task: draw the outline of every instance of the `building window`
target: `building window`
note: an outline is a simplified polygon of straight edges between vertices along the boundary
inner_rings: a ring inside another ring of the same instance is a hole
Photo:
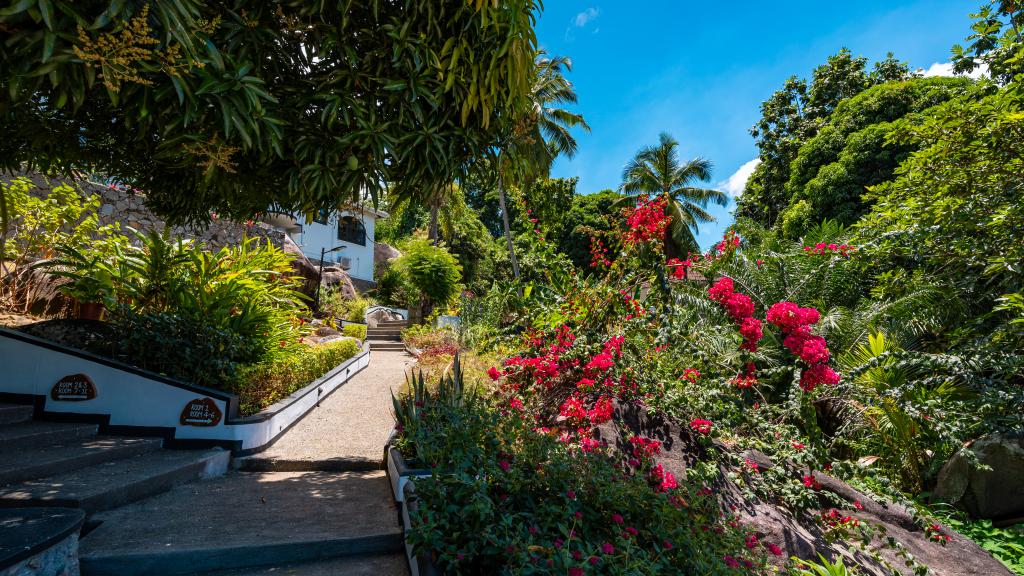
[[[320,209],[316,214],[313,219],[314,222],[319,224],[328,225],[329,211],[325,209]]]
[[[339,219],[338,228],[338,239],[349,243],[366,246],[366,231],[362,222],[358,219],[351,216],[344,216]]]

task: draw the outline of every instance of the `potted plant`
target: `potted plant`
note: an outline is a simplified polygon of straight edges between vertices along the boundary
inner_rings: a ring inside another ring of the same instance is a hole
[[[109,268],[104,254],[100,251],[83,250],[67,245],[57,246],[58,257],[36,264],[56,276],[67,278],[71,281],[63,286],[61,291],[76,302],[77,318],[88,320],[101,320],[106,305],[114,296],[114,279]]]

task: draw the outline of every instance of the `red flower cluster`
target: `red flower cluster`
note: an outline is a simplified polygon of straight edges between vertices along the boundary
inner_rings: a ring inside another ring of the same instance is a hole
[[[613,408],[612,399],[607,396],[602,396],[598,399],[593,408],[589,410],[585,408],[583,400],[575,396],[570,396],[563,403],[560,410],[560,415],[564,417],[572,423],[576,425],[581,425],[588,421],[594,425],[601,424],[610,420],[613,414]]]
[[[692,429],[697,432],[705,435],[710,434],[714,423],[709,420],[703,419],[694,419],[689,424]]]
[[[666,492],[678,487],[677,481],[674,475],[670,472],[664,470],[662,464],[658,463],[651,471],[651,480],[655,485],[657,490],[661,492]]]
[[[688,269],[693,266],[693,261],[690,259],[682,260],[678,258],[672,258],[667,261],[667,267],[669,268],[669,272],[672,278],[678,280],[682,280],[686,279]]]
[[[639,460],[644,460],[652,457],[660,453],[661,442],[657,440],[645,438],[640,436],[633,436],[628,440],[633,446],[633,456]]]
[[[844,515],[834,507],[821,513],[821,522],[829,529],[851,528],[859,525],[859,520],[849,515]]]
[[[729,251],[733,251],[740,246],[741,238],[734,231],[728,230],[725,234],[722,241],[717,244],[714,249],[717,255],[721,255]]]
[[[747,363],[744,373],[736,376],[732,381],[732,382],[737,388],[742,389],[750,388],[757,385],[758,381],[756,375],[756,366],[752,363]]]
[[[849,257],[849,253],[856,250],[855,246],[843,244],[839,245],[832,243],[827,244],[818,242],[815,246],[804,246],[803,249],[805,253],[814,255],[833,254],[838,254],[844,257]]]
[[[801,372],[800,387],[807,392],[813,391],[815,387],[822,384],[832,385],[839,384],[840,376],[827,365],[830,355],[825,338],[811,333],[810,326],[818,322],[821,314],[814,308],[802,308],[791,302],[781,301],[770,307],[767,313],[767,320],[778,327],[785,335],[783,343],[790,352],[801,359],[808,367]]]
[[[804,475],[802,479],[804,486],[813,490],[817,490],[820,489],[821,485],[813,475],[813,474]]]
[[[663,242],[665,232],[670,220],[665,211],[666,201],[661,197],[649,200],[645,197],[641,197],[636,208],[627,216],[627,224],[629,228],[622,237],[627,244],[632,245],[654,241]]]
[[[682,378],[694,384],[699,378],[701,374],[697,369],[691,368],[686,368],[683,373]]]
[[[602,266],[607,267],[611,266],[612,262],[607,255],[607,249],[599,238],[591,238],[590,250],[591,256],[591,261],[590,266],[593,268],[598,268]]]
[[[945,546],[952,538],[944,532],[939,524],[933,524],[926,527],[925,532],[928,539],[939,543]]]
[[[710,298],[723,306],[729,315],[739,326],[739,330],[744,339],[741,349],[756,353],[759,342],[763,336],[762,322],[753,317],[754,305],[750,297],[742,293],[736,292],[732,279],[724,276],[708,289]]]

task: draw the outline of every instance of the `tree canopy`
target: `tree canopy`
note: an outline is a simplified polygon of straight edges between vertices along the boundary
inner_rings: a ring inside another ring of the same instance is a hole
[[[147,192],[150,206],[174,220],[203,220],[212,212],[247,217],[272,205],[305,213],[361,199],[365,190],[374,195],[387,182],[397,196],[411,196],[450,183],[474,159],[489,155],[499,129],[531,111],[528,101],[536,47],[534,24],[540,1],[464,2],[282,0],[215,2],[204,0],[88,0],[73,2],[19,1],[0,11],[0,28],[6,39],[0,47],[0,166],[3,170],[91,171]]]

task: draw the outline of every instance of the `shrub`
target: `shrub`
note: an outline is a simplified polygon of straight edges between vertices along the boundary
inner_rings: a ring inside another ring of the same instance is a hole
[[[460,292],[461,269],[458,260],[442,247],[434,246],[424,239],[413,239],[403,247],[403,255],[394,261],[394,268],[407,278],[410,285],[418,292],[418,296],[424,308],[423,315],[427,316],[434,305],[448,305]]]
[[[256,413],[260,411],[324,375],[333,368],[361,352],[358,344],[353,340],[344,339],[310,347],[304,346],[276,358],[241,368],[238,372],[234,382],[231,387],[231,391],[239,396],[240,411],[243,415]]]
[[[342,333],[346,336],[360,340],[366,340],[367,326],[364,324],[349,324],[342,327]]]
[[[420,503],[407,538],[418,552],[433,554],[446,574],[546,573],[559,574],[589,573],[598,565],[602,574],[724,574],[730,571],[720,558],[721,551],[742,549],[735,532],[716,523],[718,512],[708,500],[681,487],[669,493],[656,492],[642,476],[625,476],[605,454],[576,452],[550,434],[534,431],[532,421],[513,410],[499,411],[483,401],[468,398],[463,401],[425,401],[422,413],[406,427],[406,436],[412,439],[420,459],[433,468],[433,476],[417,480],[416,487]],[[684,497],[687,506],[676,505]]]
[[[121,306],[111,314],[112,333],[117,339],[107,341],[94,351],[129,364],[194,384],[224,389],[237,379],[241,363],[257,361],[261,355],[260,350],[239,334],[210,324],[207,319],[189,314],[162,312],[137,314]]]

